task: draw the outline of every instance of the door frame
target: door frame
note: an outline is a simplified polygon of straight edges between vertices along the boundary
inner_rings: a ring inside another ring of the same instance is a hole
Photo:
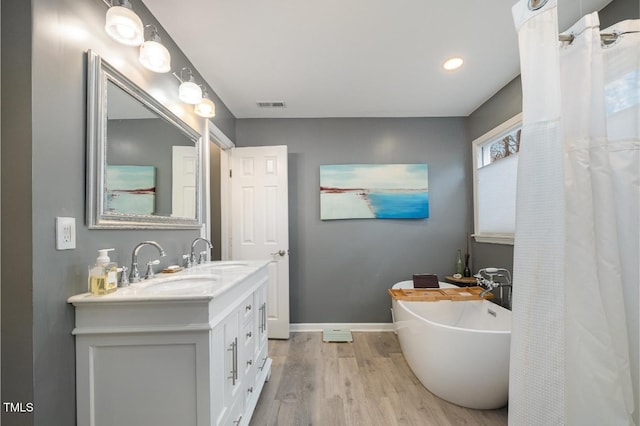
[[[203,120],[205,123],[203,134],[208,134],[208,141],[215,143],[220,149],[220,179],[221,191],[220,196],[221,224],[220,247],[222,260],[230,260],[230,254],[229,246],[230,206],[231,198],[229,172],[230,174],[230,150],[235,147],[235,143],[219,128],[210,120]],[[206,164],[206,175],[204,192],[207,194],[207,207],[205,216],[206,220],[206,234],[205,238],[211,240],[211,219],[210,178],[211,169],[210,160],[209,145],[207,142],[204,156]]]

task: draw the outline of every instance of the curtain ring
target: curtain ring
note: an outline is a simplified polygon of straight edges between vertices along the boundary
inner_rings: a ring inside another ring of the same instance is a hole
[[[529,0],[528,2],[528,6],[529,10],[534,11],[539,9],[543,7],[549,1],[547,0]]]

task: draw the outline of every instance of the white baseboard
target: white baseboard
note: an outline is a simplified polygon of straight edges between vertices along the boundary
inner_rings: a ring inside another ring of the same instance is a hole
[[[289,326],[291,332],[322,332],[325,328],[338,329],[348,329],[354,332],[394,332],[394,323],[296,323]]]

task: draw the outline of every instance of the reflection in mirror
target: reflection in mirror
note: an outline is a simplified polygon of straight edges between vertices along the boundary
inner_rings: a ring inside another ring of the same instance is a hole
[[[195,218],[196,208],[195,192],[196,180],[195,172],[196,150],[193,141],[181,131],[157,115],[112,82],[107,81],[107,141],[105,211],[129,214],[141,214]]]
[[[88,102],[88,146],[89,162],[88,209],[87,214],[89,226],[95,228],[193,228],[201,226],[201,183],[197,133],[164,107],[96,55],[89,51]]]

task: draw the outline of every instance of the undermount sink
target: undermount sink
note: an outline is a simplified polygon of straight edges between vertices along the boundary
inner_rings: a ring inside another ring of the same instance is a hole
[[[198,290],[206,291],[210,286],[218,281],[216,277],[199,277],[177,276],[175,278],[167,281],[164,280],[159,282],[149,284],[138,290],[143,292],[166,293],[189,293],[198,292]]]
[[[230,269],[243,268],[248,266],[249,264],[246,262],[236,262],[224,261],[222,262],[218,262],[207,264],[202,266],[209,269]]]

